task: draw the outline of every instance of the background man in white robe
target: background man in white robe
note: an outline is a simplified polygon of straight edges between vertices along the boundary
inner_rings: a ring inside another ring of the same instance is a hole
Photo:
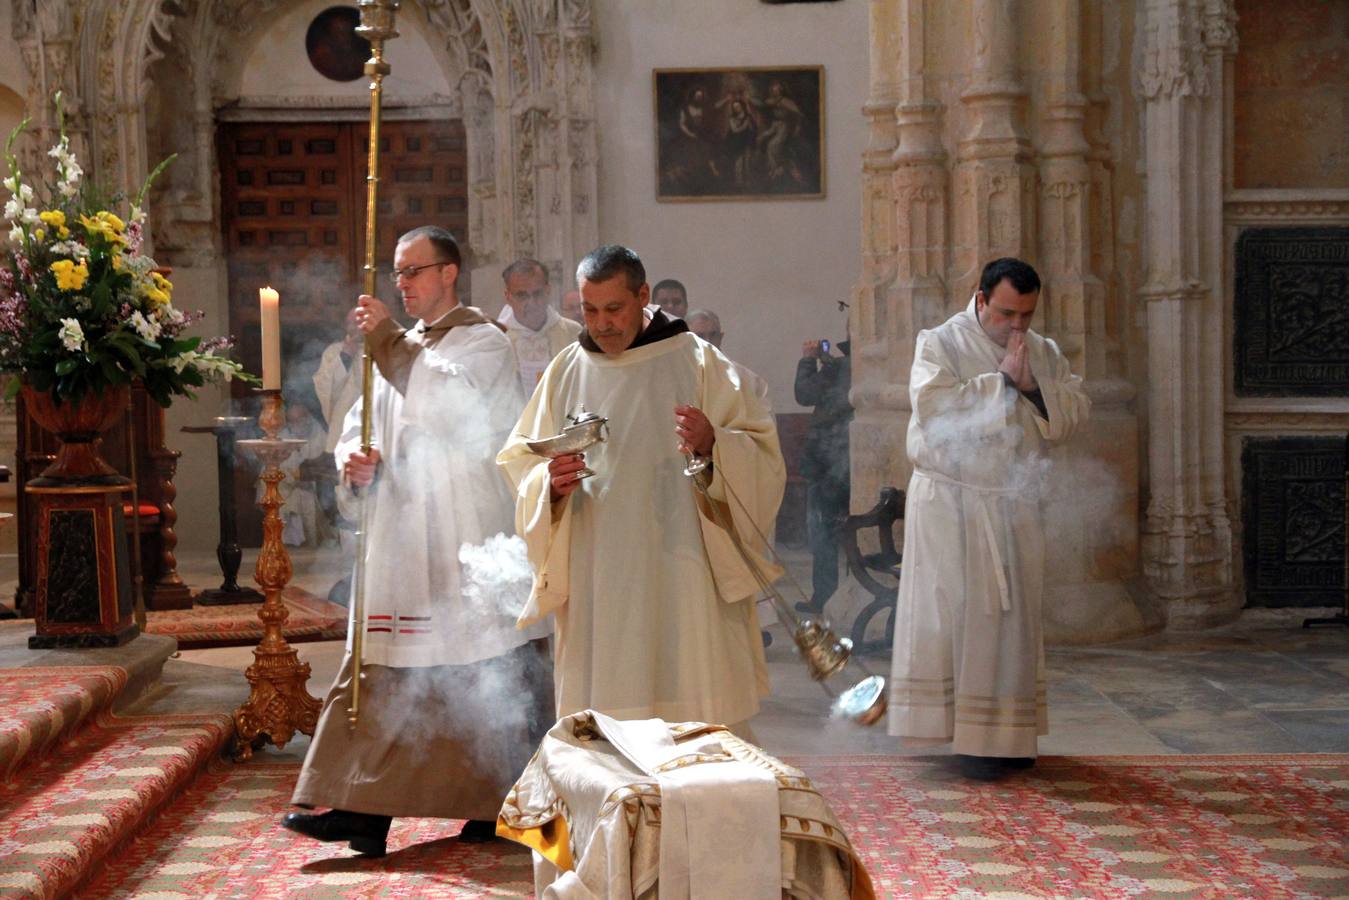
[[[323,352],[313,378],[314,388],[326,425],[325,451],[332,453],[340,440],[346,414],[360,397],[362,388],[361,333],[356,324],[356,308],[352,308],[344,319],[344,338],[328,345]]]
[[[902,576],[897,603],[889,717],[889,733],[917,742],[951,742],[967,776],[994,779],[1009,769],[1033,765],[1039,734],[1047,733],[1041,612],[1045,542],[1039,490],[1048,475],[1047,444],[1068,439],[1087,418],[1090,402],[1057,345],[1029,328],[1039,298],[1040,280],[1033,268],[1018,259],[1002,258],[987,264],[969,307],[936,328],[919,332],[910,382],[912,413],[906,445],[914,469],[907,494]]]
[[[724,335],[718,314],[707,309],[695,309],[684,317],[690,331],[696,336],[706,341],[721,350]],[[735,367],[742,380],[765,406],[771,408],[768,396],[769,387],[765,380],[746,366],[732,359],[731,364]]]
[[[398,328],[381,300],[362,294],[356,316],[379,370],[372,392],[372,449],[360,453],[361,401],[350,410],[336,455],[344,480],[339,496],[355,519],[353,488],[369,490],[369,533],[365,577],[366,622],[350,622],[349,631],[364,627],[363,673],[359,722],[349,727],[351,645],[322,712],[292,800],[298,805],[332,807],[322,815],[291,813],[284,826],[322,841],[346,841],[363,854],[382,855],[392,816],[468,818],[460,840],[491,840],[496,812],[552,720],[545,642],[539,629],[520,631],[512,627],[520,606],[474,582],[461,564],[461,549],[511,530],[512,502],[493,465],[494,451],[504,441],[524,400],[513,354],[503,331],[475,309],[459,305],[455,290],[461,254],[446,230],[427,226],[404,234],[394,253],[394,274],[407,313],[420,321],[411,331]]]
[[[772,416],[740,380],[733,365],[713,346],[689,334],[685,323],[646,308],[650,294],[641,260],[628,248],[608,245],[591,252],[577,268],[587,331],[551,363],[498,460],[517,489],[516,520],[534,570],[534,587],[521,624],[556,614],[555,688],[559,716],[591,708],[621,719],[658,717],[673,721],[697,720],[732,725],[753,717],[768,686],[753,598],[759,590],[754,577],[683,472],[685,449],[713,459],[711,494],[751,549],[770,528],[783,493],[785,469]],[[558,433],[580,406],[609,418],[610,438],[585,452],[550,460],[531,453],[524,441]],[[576,474],[587,463],[597,474],[582,481]],[[779,572],[766,560],[762,566],[771,578]]]
[[[530,395],[550,362],[563,348],[574,341],[581,331],[581,325],[563,317],[552,305],[552,292],[546,268],[537,260],[522,258],[510,264],[503,272],[505,303],[500,318],[517,357],[522,385],[526,396]]]
[[[651,298],[650,302],[662,310],[672,319],[682,319],[688,311],[688,297],[687,290],[683,283],[673,278],[660,280],[651,291]]]
[[[583,326],[584,322],[581,306],[581,296],[578,290],[572,289],[564,292],[560,301],[560,312],[563,317]]]

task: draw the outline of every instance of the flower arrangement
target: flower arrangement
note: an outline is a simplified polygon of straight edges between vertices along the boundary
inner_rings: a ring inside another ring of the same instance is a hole
[[[55,183],[46,189],[47,202],[41,205],[12,151],[16,141],[28,125],[27,118],[10,133],[5,150],[10,175],[2,181],[11,195],[3,210],[8,226],[9,249],[0,263],[0,371],[17,375],[8,385],[7,397],[13,398],[24,381],[37,391],[49,391],[55,403],[71,402],[141,378],[149,397],[167,407],[173,395],[188,395],[207,382],[235,378],[257,381],[225,354],[231,343],[222,337],[207,341],[184,334],[194,318],[173,306],[171,283],[141,248],[146,222],[143,204],[151,182],[174,158],[164,159],[149,176],[123,217],[111,211],[120,197],[105,203],[82,177],[84,173],[69,146],[58,93],[56,100],[61,139],[47,154],[55,161]]]

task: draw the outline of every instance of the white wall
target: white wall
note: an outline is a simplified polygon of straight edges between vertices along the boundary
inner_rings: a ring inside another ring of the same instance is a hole
[[[598,47],[596,81],[599,148],[599,225],[601,241],[630,245],[642,256],[651,282],[675,276],[689,288],[691,307],[708,307],[719,313],[726,336],[723,349],[769,381],[774,408],[780,412],[799,410],[792,398],[792,379],[802,340],[814,338],[844,339],[846,320],[835,301],[846,300],[858,274],[860,257],[860,167],[866,136],[861,111],[868,89],[868,4],[862,0],[778,6],[751,0],[680,0],[673,2],[594,0]],[[818,65],[825,68],[826,198],[815,200],[722,201],[685,203],[656,202],[652,68]]]
[[[309,62],[305,47],[306,32],[313,18],[336,3],[331,0],[303,0],[292,4],[269,28],[259,34],[249,50],[237,93],[245,99],[310,97],[345,98],[354,101],[369,102],[369,80],[363,77],[347,82],[334,81],[317,72]],[[384,84],[384,101],[392,105],[400,101],[423,100],[433,95],[447,96],[451,91],[429,45],[422,18],[410,8],[396,19],[400,35],[386,44],[385,57],[392,69]]]

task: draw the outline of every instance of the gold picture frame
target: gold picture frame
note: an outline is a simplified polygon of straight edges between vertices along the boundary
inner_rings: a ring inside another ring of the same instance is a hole
[[[653,109],[656,128],[655,177],[658,202],[821,199],[826,192],[825,147],[824,66],[797,66],[653,69]]]

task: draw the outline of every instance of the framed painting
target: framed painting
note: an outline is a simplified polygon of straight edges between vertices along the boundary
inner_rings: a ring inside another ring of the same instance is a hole
[[[693,201],[739,199],[811,199],[825,196],[824,149],[824,67],[687,68],[653,70],[653,87],[656,124],[656,180],[658,201]]]

